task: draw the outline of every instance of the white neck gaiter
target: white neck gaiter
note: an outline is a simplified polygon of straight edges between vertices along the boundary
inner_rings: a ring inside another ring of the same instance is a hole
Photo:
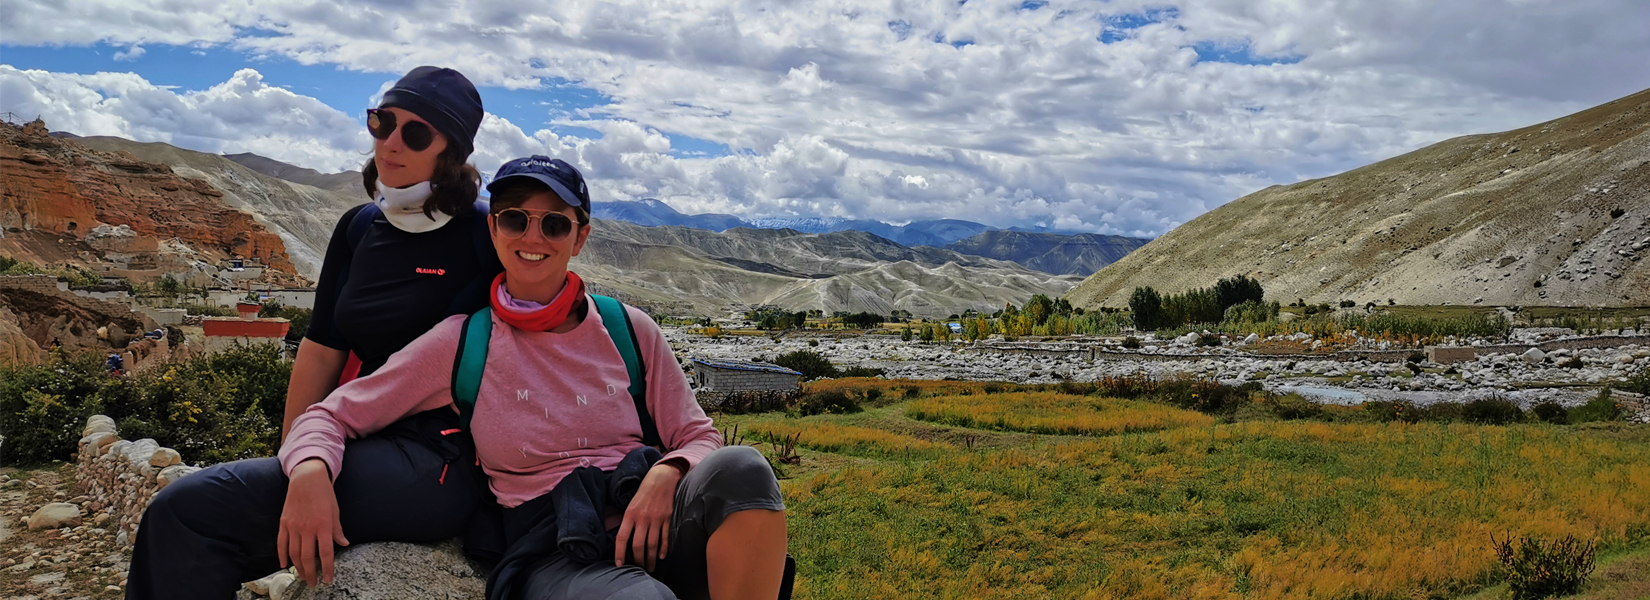
[[[438,229],[447,223],[453,216],[439,211],[432,211],[431,216],[426,216],[423,211],[424,202],[432,195],[432,185],[427,181],[404,188],[396,188],[390,187],[379,181],[377,186],[378,192],[375,202],[385,216],[387,221],[398,229],[412,233],[421,233]]]

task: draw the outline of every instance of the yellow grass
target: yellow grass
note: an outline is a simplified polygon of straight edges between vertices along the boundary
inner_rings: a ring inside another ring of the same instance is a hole
[[[1046,392],[1015,392],[972,396],[946,396],[917,400],[908,405],[905,414],[911,418],[960,426],[1052,434],[1097,435],[1160,430],[1176,427],[1207,426],[1215,422],[1214,418],[1204,414],[1153,403]]]
[[[828,422],[787,420],[780,422],[767,421],[751,423],[747,429],[755,436],[772,441],[799,435],[798,445],[815,450],[853,454],[888,455],[931,454],[951,449],[949,444],[933,442],[877,429],[840,425]]]
[[[1615,549],[1650,545],[1650,437],[1642,428],[1616,432],[1543,426],[1383,425],[1283,422],[1188,428],[994,452],[952,453],[928,462],[846,469],[786,485],[794,548],[804,569],[798,598],[926,597],[1031,599],[1038,598],[1357,598],[1378,599],[1445,598],[1497,583],[1489,535],[1575,536]]]

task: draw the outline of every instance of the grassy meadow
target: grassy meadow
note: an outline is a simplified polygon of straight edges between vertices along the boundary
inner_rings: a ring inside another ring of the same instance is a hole
[[[1501,579],[1489,537],[1513,534],[1552,539],[1567,535],[1598,542],[1601,573],[1650,555],[1650,428],[1617,422],[1567,426],[1341,422],[1219,419],[1167,405],[996,384],[859,379],[822,382],[809,389],[880,389],[864,412],[795,418],[779,413],[716,416],[720,427],[740,426],[741,437],[773,456],[780,448],[763,440],[791,440],[801,463],[775,461],[783,472],[793,555],[799,560],[797,598],[1332,598],[1365,599],[1452,598],[1495,593]],[[1622,583],[1620,573],[1590,583],[1595,595]]]

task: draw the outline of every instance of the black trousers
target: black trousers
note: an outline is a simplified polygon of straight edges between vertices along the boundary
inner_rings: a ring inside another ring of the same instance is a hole
[[[128,578],[127,600],[224,600],[233,598],[241,584],[279,570],[276,542],[288,481],[276,458],[260,458],[216,465],[178,480],[157,494],[141,519]],[[352,545],[378,541],[428,542],[449,539],[463,535],[475,509],[483,501],[485,476],[477,466],[473,446],[466,433],[440,436],[450,417],[433,411],[408,418],[377,434],[346,442],[342,469],[334,481],[344,535]]]

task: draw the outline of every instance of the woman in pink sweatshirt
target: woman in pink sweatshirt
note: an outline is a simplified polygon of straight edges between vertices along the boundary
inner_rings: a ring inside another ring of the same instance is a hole
[[[505,515],[506,538],[519,549],[560,506],[550,508],[551,492],[564,482],[614,469],[643,447],[643,427],[630,395],[627,368],[577,275],[566,269],[589,236],[589,195],[579,171],[562,161],[536,156],[507,163],[488,187],[492,195],[489,228],[505,271],[495,281],[491,296],[493,325],[485,368],[470,424],[478,460]],[[588,564],[558,551],[539,552],[516,564],[518,576],[502,594],[489,582],[489,598],[657,598],[772,599],[779,596],[786,563],[786,529],[783,503],[771,467],[753,447],[723,447],[720,435],[698,405],[659,327],[643,312],[626,306],[646,371],[646,404],[666,451],[645,473],[625,509],[608,508],[598,527],[615,536],[613,556]],[[280,515],[277,549],[281,566],[295,564],[305,581],[331,581],[334,546],[347,546],[332,481],[345,469],[343,446],[410,415],[433,410],[457,410],[451,388],[464,316],[453,316],[390,357],[382,369],[340,387],[296,419],[278,458],[289,481]]]

